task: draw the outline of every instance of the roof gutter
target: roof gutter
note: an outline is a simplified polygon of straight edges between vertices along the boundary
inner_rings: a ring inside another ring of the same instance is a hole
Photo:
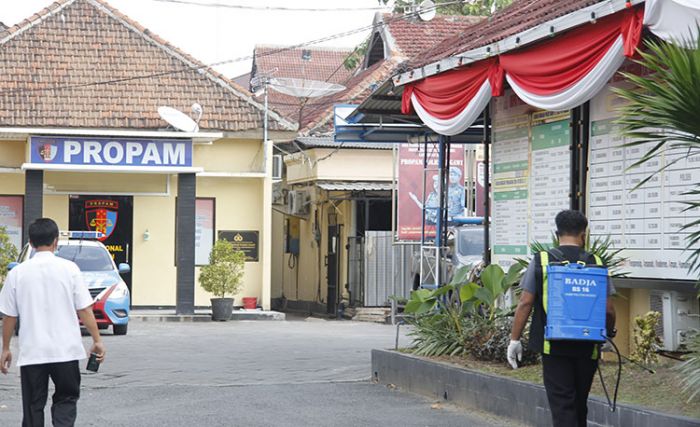
[[[494,43],[474,49],[466,51],[400,74],[394,77],[393,81],[396,86],[401,86],[416,81],[462,66],[513,50],[569,30],[576,27],[616,13],[627,8],[627,0],[607,0],[546,22]],[[646,0],[631,0],[630,2],[633,6],[644,2]]]
[[[34,135],[49,135],[99,137],[121,137],[154,138],[192,139],[193,143],[203,144],[207,144],[224,137],[224,132],[189,132],[167,131],[155,131],[104,129],[74,128],[10,127],[0,127],[0,140],[5,139],[25,138]]]

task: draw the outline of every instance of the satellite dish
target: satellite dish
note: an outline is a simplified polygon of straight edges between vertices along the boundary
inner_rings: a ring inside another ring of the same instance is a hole
[[[346,89],[345,86],[340,85],[323,81],[298,79],[294,78],[273,78],[268,82],[271,88],[281,93],[296,97],[309,98],[314,98],[328,96]]]
[[[436,15],[436,8],[435,3],[431,0],[425,0],[420,3],[418,10],[418,15],[421,20],[427,22],[432,20]]]
[[[174,108],[165,106],[158,107],[158,113],[162,119],[175,128],[184,132],[198,132],[199,128],[198,124],[191,118],[182,112]]]

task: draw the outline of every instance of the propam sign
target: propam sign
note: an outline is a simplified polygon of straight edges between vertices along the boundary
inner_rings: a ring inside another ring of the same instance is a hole
[[[147,139],[113,138],[39,137],[32,136],[30,144],[29,162],[35,165],[51,165],[106,166],[141,167],[192,167],[192,141],[184,139]]]

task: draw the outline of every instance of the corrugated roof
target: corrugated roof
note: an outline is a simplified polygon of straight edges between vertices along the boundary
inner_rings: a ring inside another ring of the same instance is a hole
[[[341,143],[336,142],[333,137],[299,137],[295,140],[308,148],[336,148],[340,147],[350,149],[363,149],[386,150],[392,150],[392,144],[380,143],[343,142]]]
[[[5,126],[34,127],[59,127],[137,129],[159,129],[168,126],[157,114],[157,107],[166,105],[188,112],[195,101],[203,106],[203,115],[199,123],[201,130],[239,131],[262,128],[263,107],[253,100],[249,92],[157,36],[101,0],[61,0],[5,31],[0,40],[0,123]],[[274,130],[294,130],[293,124],[272,112],[270,128]]]
[[[329,191],[392,191],[392,182],[344,182],[338,181],[336,182],[319,182],[315,184],[320,188]]]

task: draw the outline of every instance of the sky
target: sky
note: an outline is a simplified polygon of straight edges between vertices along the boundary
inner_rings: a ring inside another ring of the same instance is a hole
[[[319,12],[242,10],[238,9],[202,7],[152,0],[107,0],[109,4],[161,37],[203,62],[208,64],[251,55],[256,44],[293,45],[370,25],[377,10]],[[200,3],[297,8],[373,8],[380,7],[377,0],[187,0]],[[10,27],[52,3],[50,0],[14,0],[0,8],[0,20]],[[319,44],[319,46],[353,47],[361,43],[370,34],[368,29],[361,33]],[[230,78],[251,71],[251,60],[213,67]]]

